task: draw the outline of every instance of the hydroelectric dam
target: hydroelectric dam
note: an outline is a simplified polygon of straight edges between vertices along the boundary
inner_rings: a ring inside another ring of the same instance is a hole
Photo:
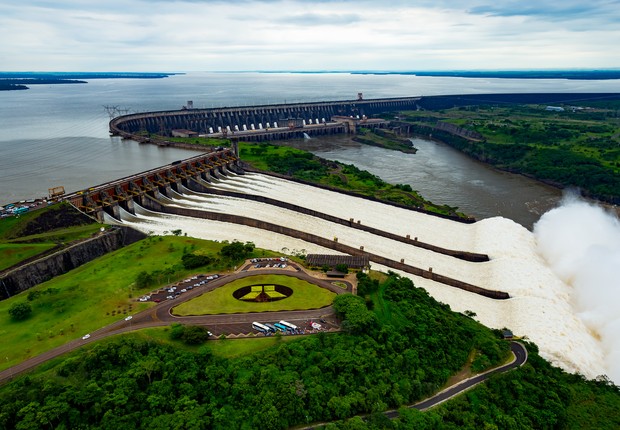
[[[357,127],[385,127],[389,121],[370,117],[383,112],[417,109],[419,97],[364,100],[360,93],[357,100],[228,108],[194,109],[190,106],[177,111],[154,112],[124,115],[110,120],[110,133],[141,142],[149,142],[152,135],[160,137],[180,135],[230,138],[231,148],[218,147],[210,152],[63,196],[62,200],[68,201],[77,208],[102,222],[123,222],[123,212],[139,218],[143,210],[170,216],[179,216],[245,226],[297,239],[344,254],[368,257],[369,261],[493,299],[506,299],[510,296],[502,291],[492,290],[439,273],[432,268],[434,256],[449,268],[452,260],[458,265],[476,265],[490,261],[488,255],[438,246],[409,235],[401,235],[325,212],[287,201],[284,196],[276,198],[246,191],[240,192],[225,188],[230,179],[245,177],[251,182],[256,173],[246,174],[248,167],[243,165],[238,155],[238,140],[258,141],[343,132],[354,133]],[[365,250],[363,246],[353,246],[312,228],[300,229],[285,222],[273,222],[265,215],[277,210],[284,210],[343,229],[390,240],[407,247],[424,256],[423,267],[409,263],[405,258],[395,259]],[[244,206],[254,205],[257,209],[251,214],[225,212],[175,204],[175,200],[193,194],[216,199],[235,199],[245,201]],[[445,220],[458,223],[464,220]]]
[[[356,127],[381,128],[387,125],[387,121],[372,116],[386,112],[417,109],[421,97],[405,97],[399,98],[365,99],[360,92],[357,99],[353,100],[300,103],[202,109],[195,109],[191,102],[181,110],[127,114],[111,119],[109,126],[111,134],[142,142],[150,142],[153,136],[167,136],[228,138],[232,140],[259,141],[295,138],[342,133],[355,133]]]

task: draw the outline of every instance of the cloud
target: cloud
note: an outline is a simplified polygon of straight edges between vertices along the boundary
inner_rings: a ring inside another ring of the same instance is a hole
[[[358,22],[362,20],[357,14],[327,14],[305,13],[298,15],[291,15],[280,18],[278,22],[289,25],[313,26],[336,25],[346,25]]]
[[[18,3],[3,2],[0,7],[0,59],[5,70],[205,70],[250,70],[350,69],[397,70],[596,67],[619,67],[620,63],[615,42],[620,39],[620,28],[609,23],[620,19],[610,3],[598,0],[588,3],[572,1],[547,5],[531,1],[513,2],[425,0],[411,1],[397,0],[378,7],[374,0],[349,0],[304,2],[299,0],[174,1],[116,0],[93,2],[82,0],[24,0]]]

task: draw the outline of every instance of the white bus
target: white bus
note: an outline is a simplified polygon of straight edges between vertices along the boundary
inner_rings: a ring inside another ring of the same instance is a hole
[[[297,330],[298,328],[297,326],[286,321],[282,320],[278,322],[289,330],[293,332]]]
[[[256,330],[265,334],[270,333],[271,330],[265,325],[258,322],[254,322],[252,323],[252,327],[255,331]]]

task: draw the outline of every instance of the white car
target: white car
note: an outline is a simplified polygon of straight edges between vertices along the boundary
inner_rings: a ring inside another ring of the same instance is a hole
[[[130,315],[126,317],[125,320],[126,321],[128,321],[132,319],[132,316]]]
[[[83,336],[82,339],[85,340],[89,338],[90,338],[91,335],[89,334],[87,334]]]

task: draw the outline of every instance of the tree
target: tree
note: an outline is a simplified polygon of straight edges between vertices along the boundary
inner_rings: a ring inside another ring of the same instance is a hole
[[[349,269],[347,264],[341,263],[342,264],[338,264],[335,266],[335,270],[342,273],[348,273]]]
[[[338,316],[343,320],[343,328],[352,333],[362,333],[370,331],[377,326],[378,322],[376,314],[369,310],[365,304],[365,300],[361,297],[349,294],[343,294],[336,297],[333,303],[333,307]]]
[[[198,326],[186,326],[182,336],[183,341],[188,344],[194,345],[202,343],[209,338],[209,332],[206,328]]]
[[[32,312],[32,306],[28,303],[15,303],[9,308],[8,312],[12,319],[16,321],[20,321],[24,320],[28,318]]]
[[[185,269],[192,269],[210,264],[214,260],[210,256],[191,253],[182,255],[182,264]]]
[[[144,288],[150,286],[154,283],[155,279],[154,279],[153,275],[145,271],[141,271],[137,276],[136,279],[136,286],[139,288]]]
[[[249,255],[253,251],[255,247],[254,243],[250,242],[243,243],[236,241],[222,247],[219,253],[224,257],[228,258],[233,261],[237,261],[242,259]]]

